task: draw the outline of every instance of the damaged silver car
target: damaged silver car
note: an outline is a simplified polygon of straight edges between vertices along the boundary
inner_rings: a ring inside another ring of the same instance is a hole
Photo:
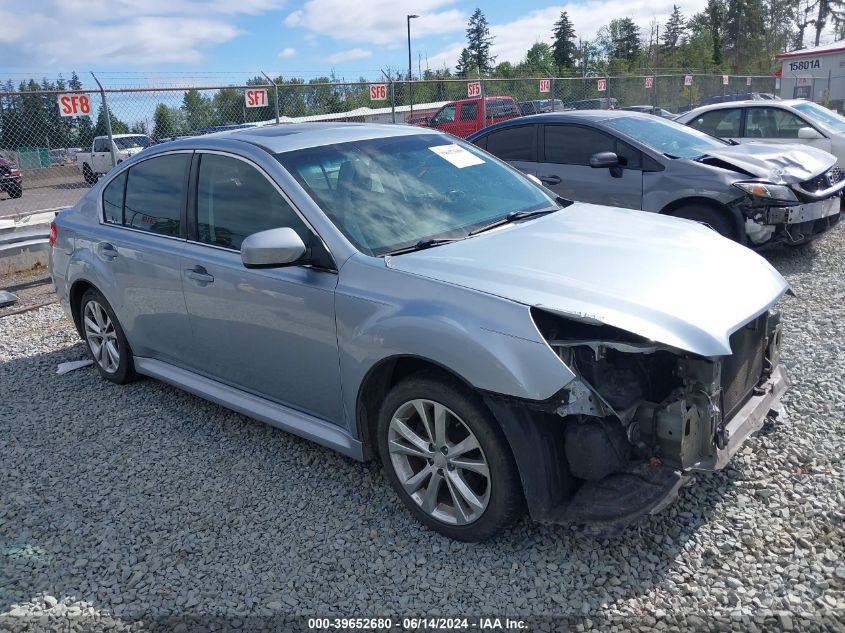
[[[798,145],[737,144],[721,140],[675,122],[644,114],[618,111],[558,112],[520,118],[490,126],[467,139],[536,178],[566,199],[645,210],[702,222],[729,238],[756,249],[779,245],[799,246],[815,239],[838,223],[845,180],[834,156],[820,149]]]
[[[255,128],[161,144],[125,161],[94,186],[76,206],[59,214],[51,229],[50,271],[61,303],[75,324],[103,379],[124,384],[139,374],[155,378],[361,460],[378,457],[402,502],[422,523],[452,538],[474,542],[492,536],[527,511],[536,521],[621,527],[667,504],[691,472],[722,469],[749,434],[760,428],[787,385],[779,360],[781,329],[776,306],[788,285],[764,259],[696,222],[558,199],[507,165],[461,140],[429,129],[402,126],[308,124]]]

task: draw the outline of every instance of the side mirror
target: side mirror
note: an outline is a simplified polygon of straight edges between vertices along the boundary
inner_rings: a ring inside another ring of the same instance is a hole
[[[590,157],[590,166],[593,168],[614,168],[620,166],[620,160],[616,153],[608,151],[603,151],[595,154]]]
[[[809,127],[803,127],[798,130],[798,139],[805,140],[817,140],[823,138],[821,134],[817,130],[813,128],[808,126]]]
[[[247,268],[260,267],[279,267],[293,264],[302,258],[306,251],[306,247],[299,235],[292,229],[286,227],[262,231],[251,235],[244,239],[241,245],[241,258],[243,263]]]

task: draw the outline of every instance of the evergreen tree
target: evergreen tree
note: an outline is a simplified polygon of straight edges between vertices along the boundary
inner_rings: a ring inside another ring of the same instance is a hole
[[[153,117],[154,122],[153,137],[157,140],[162,140],[170,138],[174,136],[176,132],[176,128],[171,109],[163,103],[159,103],[155,109]]]
[[[551,47],[547,44],[542,42],[537,42],[526,52],[526,57],[521,65],[526,75],[530,76],[539,74],[546,75],[551,73],[554,59]]]
[[[673,5],[673,11],[664,27],[663,42],[666,49],[673,52],[681,40],[686,30],[686,25],[685,20],[677,5]]]
[[[470,18],[466,32],[468,44],[466,49],[473,62],[474,66],[482,73],[490,73],[494,68],[495,57],[490,55],[490,49],[493,39],[489,31],[489,25],[485,17],[480,8],[476,8],[474,12]]]
[[[461,78],[466,78],[471,75],[476,67],[473,59],[468,49],[467,48],[463,48],[455,69],[456,75]]]
[[[553,51],[554,61],[559,68],[573,69],[575,66],[578,55],[578,50],[575,41],[575,31],[574,26],[570,20],[566,11],[563,11],[554,26],[552,47]]]
[[[185,92],[183,98],[183,108],[185,112],[187,128],[192,131],[209,127],[213,124],[211,99],[202,95],[197,89],[190,89]]]
[[[704,12],[708,20],[711,40],[712,44],[712,53],[711,57],[714,65],[721,66],[723,61],[722,48],[722,23],[724,11],[721,0],[708,0],[707,6]]]

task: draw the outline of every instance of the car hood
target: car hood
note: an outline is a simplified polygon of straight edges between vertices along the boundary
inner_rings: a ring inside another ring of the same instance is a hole
[[[831,154],[823,150],[809,146],[754,143],[747,143],[709,151],[706,156],[697,160],[706,164],[718,165],[718,161],[728,164],[728,168],[733,167],[773,183],[789,185],[809,180],[827,171],[836,163],[836,158]]]
[[[491,294],[577,320],[608,325],[702,356],[730,355],[729,334],[773,306],[788,288],[786,281],[765,259],[696,222],[636,211],[578,203],[547,216],[512,224],[454,243],[392,257],[389,264],[392,268]]]

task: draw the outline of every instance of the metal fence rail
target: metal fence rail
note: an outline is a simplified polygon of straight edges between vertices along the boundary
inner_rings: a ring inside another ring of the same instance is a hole
[[[99,175],[137,150],[135,146],[236,127],[304,121],[360,121],[406,124],[431,115],[449,101],[467,98],[472,79],[447,79],[407,82],[357,83],[274,83],[265,75],[266,81],[240,85],[151,88],[106,88],[56,91],[0,92],[0,157],[7,163],[0,163],[0,216],[67,206],[76,202]],[[475,90],[488,97],[511,97],[528,111],[647,105],[678,113],[709,98],[750,93],[775,93],[775,78],[767,77],[662,74],[636,77],[553,77],[480,79]],[[112,136],[113,142],[94,143],[95,138]],[[19,189],[12,185],[19,170]]]

